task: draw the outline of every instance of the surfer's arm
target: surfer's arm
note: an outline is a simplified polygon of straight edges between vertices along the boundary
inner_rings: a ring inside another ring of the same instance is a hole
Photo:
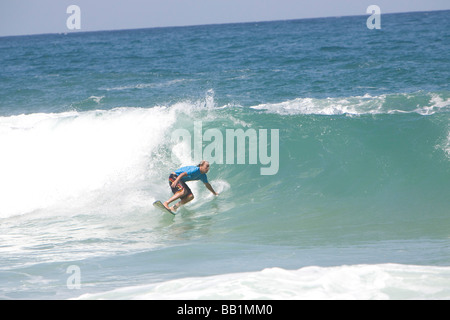
[[[206,188],[210,191],[215,195],[218,196],[219,194],[215,192],[215,191],[209,183],[205,183]]]
[[[187,174],[188,173],[184,172],[179,175],[177,177],[173,182],[172,185],[172,187],[176,187],[180,180],[185,176],[187,176]]]

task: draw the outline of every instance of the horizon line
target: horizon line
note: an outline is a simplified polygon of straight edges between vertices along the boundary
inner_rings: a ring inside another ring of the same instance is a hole
[[[107,29],[89,30],[85,31],[79,30],[74,31],[72,30],[68,30],[65,32],[50,32],[40,33],[22,34],[4,35],[0,35],[0,38],[15,37],[44,36],[42,35],[60,35],[79,34],[83,33],[106,32],[131,31],[136,30],[161,29],[194,27],[211,26],[242,24],[267,23],[274,22],[284,22],[291,21],[308,20],[330,18],[339,18],[352,17],[369,16],[369,14],[354,14],[356,15],[349,14],[351,15],[329,16],[307,17],[301,18],[268,20],[250,21],[233,22],[213,23],[195,24],[179,25],[159,26],[130,28],[116,29]],[[383,15],[403,14],[414,13],[424,13],[433,12],[450,11],[450,9],[439,9],[437,10],[427,10],[391,12],[381,13]]]

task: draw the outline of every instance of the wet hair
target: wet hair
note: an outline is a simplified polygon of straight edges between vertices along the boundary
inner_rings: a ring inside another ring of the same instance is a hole
[[[197,166],[198,167],[200,167],[206,162],[208,161],[202,160]]]

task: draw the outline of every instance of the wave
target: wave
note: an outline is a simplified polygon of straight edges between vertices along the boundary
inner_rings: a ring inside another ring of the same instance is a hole
[[[414,194],[418,213],[433,198],[435,211],[440,213],[445,204],[440,190],[445,190],[450,156],[450,133],[445,115],[449,108],[450,100],[446,94],[424,93],[320,99],[302,98],[276,104],[266,104],[248,108],[230,105],[218,106],[213,93],[211,89],[203,100],[181,101],[169,106],[155,106],[148,108],[124,107],[107,110],[74,111],[59,113],[45,113],[0,117],[0,148],[2,155],[0,162],[0,192],[5,196],[0,203],[0,219],[35,212],[76,214],[81,211],[115,213],[150,210],[152,201],[168,196],[167,174],[173,168],[192,163],[190,151],[185,140],[177,144],[170,140],[174,129],[182,128],[192,132],[195,121],[203,121],[203,130],[218,129],[222,132],[227,128],[258,129],[280,129],[279,172],[272,177],[261,178],[260,165],[215,164],[213,176],[223,190],[232,190],[233,196],[228,199],[238,208],[242,208],[249,200],[274,205],[281,210],[291,211],[292,200],[301,196],[304,203],[300,211],[314,211],[321,198],[334,199],[357,211],[364,207],[391,210],[381,205],[379,199],[400,196],[404,199],[396,204],[402,211],[415,210],[406,198]],[[321,115],[387,113],[388,121],[366,118],[334,118]],[[444,115],[441,117],[409,117],[416,115]],[[291,188],[284,182],[295,179],[295,186]],[[406,117],[389,117],[391,113],[406,114]],[[193,190],[196,195],[202,189],[193,184]]]
[[[149,155],[164,139],[167,128],[173,124],[176,116],[162,108],[141,109],[137,108],[120,108],[107,111],[68,112],[56,114],[37,114],[14,116],[0,119],[0,148],[2,155],[0,162],[0,192],[5,196],[0,204],[0,217],[6,217],[25,213],[63,203],[72,198],[82,202],[90,199],[95,191],[100,191],[103,196],[108,194],[108,189],[115,196],[121,194],[115,188],[137,190],[142,185],[144,178],[148,176]]]
[[[180,102],[170,106],[156,106],[149,108],[124,107],[107,110],[73,111],[58,113],[45,113],[25,114],[7,117],[0,117],[0,148],[2,155],[0,162],[0,191],[3,195],[0,205],[0,219],[38,211],[61,212],[78,212],[81,208],[106,212],[126,211],[135,208],[148,208],[157,197],[165,196],[167,175],[168,169],[183,164],[190,164],[184,154],[179,155],[180,159],[171,156],[171,131],[176,123],[177,127],[185,125],[184,121],[189,118],[191,123],[200,110],[210,110],[215,102],[207,96],[205,100]],[[177,163],[172,162],[173,157]]]
[[[185,278],[147,285],[142,285],[122,288],[107,292],[92,294],[84,294],[76,299],[129,299],[142,300],[159,299],[184,300],[188,299],[201,300],[253,300],[257,299],[276,300],[338,299],[365,300],[412,299],[439,299],[446,300],[450,298],[450,267],[421,266],[393,264],[378,264],[376,265],[348,265],[333,267],[318,267],[314,266],[306,267],[296,270],[288,270],[280,268],[269,268],[261,271],[220,275],[205,277]]]
[[[450,111],[450,98],[448,93],[419,93],[409,94],[385,94],[377,96],[373,96],[369,95],[338,98],[328,98],[324,99],[312,98],[299,98],[279,103],[269,103],[251,106],[252,109],[259,110],[263,110],[270,113],[276,113],[282,115],[312,114],[321,115],[350,115],[383,114],[415,113],[423,115],[431,115],[438,112],[446,112]]]
[[[282,256],[291,256],[301,260],[306,257],[293,248],[321,248],[337,244],[339,248],[363,246],[381,241],[412,240],[384,261],[402,263],[447,264],[447,256],[438,257],[442,244],[434,239],[449,239],[448,192],[450,149],[450,132],[448,124],[448,98],[443,94],[388,95],[368,98],[348,97],[357,107],[375,110],[381,105],[387,112],[378,116],[328,116],[320,113],[339,99],[312,100],[318,114],[281,115],[277,112],[230,105],[218,105],[211,90],[203,99],[147,108],[125,107],[103,110],[26,114],[0,118],[0,191],[3,196],[0,202],[0,218],[6,245],[2,253],[9,265],[34,263],[27,250],[40,250],[39,262],[59,263],[63,261],[126,254],[122,259],[128,260],[130,253],[144,251],[151,253],[157,248],[173,248],[199,238],[213,244],[207,251],[216,252],[215,244],[224,240],[286,248]],[[448,268],[401,265],[351,265],[338,267],[308,267],[296,270],[275,268],[249,273],[223,274],[223,268],[210,271],[221,275],[199,278],[188,278],[132,287],[130,281],[124,288],[103,293],[82,295],[80,299],[319,299],[448,299],[450,294],[447,289]],[[189,185],[197,197],[174,218],[153,209],[152,201],[168,197],[167,176],[171,169],[191,163],[189,148],[184,149],[186,141],[174,143],[170,135],[177,129],[186,129],[194,137],[195,121],[202,121],[203,130],[215,129],[223,133],[226,129],[280,129],[279,172],[272,176],[261,176],[260,165],[240,164],[213,164],[209,179],[221,196],[217,199],[198,183]],[[262,267],[285,266],[278,263],[257,264],[242,249],[239,257],[233,252],[233,259]],[[400,109],[394,100],[410,112],[390,114],[389,110]],[[425,248],[426,256],[416,260],[416,251]],[[163,250],[165,264],[171,265],[170,255]],[[351,258],[338,263],[361,263]],[[399,251],[406,251],[406,258],[396,257]],[[174,248],[175,252],[183,252],[184,248]],[[270,250],[257,249],[272,255]]]

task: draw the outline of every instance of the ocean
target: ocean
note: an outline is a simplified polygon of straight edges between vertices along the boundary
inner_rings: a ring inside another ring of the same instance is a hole
[[[382,14],[381,29],[368,29],[365,23],[369,15],[266,22],[6,37],[0,39],[0,299],[450,299],[450,11]],[[216,198],[199,182],[188,182],[196,198],[173,216],[155,209],[151,203],[171,197],[168,174],[184,165],[196,165],[199,156],[211,162],[208,180],[220,195]],[[229,139],[228,132],[244,133],[243,140]],[[264,175],[263,169],[273,165],[272,170]],[[186,135],[174,140],[174,133]]]

